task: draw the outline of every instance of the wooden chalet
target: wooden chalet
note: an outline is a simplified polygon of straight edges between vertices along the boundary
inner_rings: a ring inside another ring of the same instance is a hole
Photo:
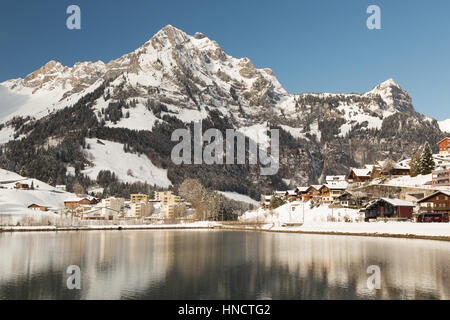
[[[28,210],[29,209],[37,211],[41,211],[45,212],[48,211],[49,207],[43,206],[36,204],[32,204],[28,206]]]
[[[28,184],[17,182],[15,185],[15,189],[29,190],[30,188]]]
[[[288,201],[294,201],[298,200],[298,193],[297,195],[296,190],[289,190],[285,192],[285,200]]]
[[[439,213],[450,213],[450,192],[442,191],[438,191],[418,201],[419,209],[420,212]]]
[[[368,221],[371,219],[384,218],[392,218],[403,219],[408,220],[413,218],[413,213],[415,205],[410,202],[398,199],[385,198],[381,198],[373,202],[366,207],[365,212],[365,220]]]
[[[411,172],[410,166],[403,164],[395,163],[391,171],[389,172],[384,172],[381,174],[386,175],[400,176],[403,175],[410,175],[410,170]],[[377,163],[380,168],[382,168],[385,162],[383,161],[378,161]]]
[[[65,200],[64,203],[65,208],[70,209],[74,209],[81,205],[94,205],[99,203],[99,200],[93,197],[82,197],[78,198],[74,198]]]
[[[442,156],[448,156],[450,147],[450,138],[446,138],[438,142],[439,150],[439,155]]]
[[[365,169],[351,168],[349,173],[347,177],[347,180],[350,182],[363,182],[370,181],[372,178],[372,173],[371,169]]]

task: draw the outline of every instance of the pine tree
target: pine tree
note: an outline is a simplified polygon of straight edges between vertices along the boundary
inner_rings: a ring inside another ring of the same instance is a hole
[[[430,145],[427,142],[424,147],[421,157],[420,162],[420,174],[425,175],[431,174],[434,169],[435,169],[435,165]]]
[[[410,163],[410,175],[411,177],[415,177],[419,175],[420,171],[420,159],[421,157],[419,153],[417,152],[416,152],[412,155]]]

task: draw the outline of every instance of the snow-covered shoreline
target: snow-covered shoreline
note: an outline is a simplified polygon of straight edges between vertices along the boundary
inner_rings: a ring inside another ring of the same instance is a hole
[[[0,227],[0,232],[48,232],[71,231],[107,231],[130,230],[157,230],[178,229],[182,230],[195,229],[213,229],[219,225],[216,223],[200,221],[200,222],[189,223],[185,224],[163,224],[141,225],[104,225],[76,226],[58,227],[60,226],[8,226]]]
[[[417,239],[450,241],[450,224],[441,223],[429,224],[421,224],[406,222],[393,222],[361,223],[331,222],[321,223],[309,222],[299,226],[284,226],[278,223],[274,223],[257,226],[253,224],[224,224],[213,222],[200,221],[195,223],[166,225],[162,224],[158,225],[110,225],[100,226],[96,225],[88,226],[61,227],[53,226],[22,226],[0,227],[0,233],[5,232],[53,232],[88,231],[108,231],[159,230],[218,230],[285,233],[302,234],[333,235],[365,237],[380,237]]]

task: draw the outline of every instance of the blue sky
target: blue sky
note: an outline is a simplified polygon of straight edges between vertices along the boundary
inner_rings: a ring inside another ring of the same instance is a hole
[[[450,0],[397,0],[393,1],[357,0],[312,0],[308,1],[292,0],[228,0],[224,1],[208,0],[131,0],[127,1],[85,0],[2,0],[0,6],[0,81],[24,76],[37,69],[50,60],[56,60],[71,67],[77,61],[110,61],[139,47],[161,28],[170,24],[190,34],[200,31],[210,38],[216,40],[226,53],[236,57],[249,57],[257,68],[268,67],[272,69],[283,86],[289,93],[322,92],[364,92],[391,77],[409,92],[418,111],[440,120],[450,117]],[[82,30],[71,30],[66,29],[66,8],[72,4],[80,5],[82,17]],[[367,8],[371,3],[381,7],[382,30],[370,30],[366,28]]]

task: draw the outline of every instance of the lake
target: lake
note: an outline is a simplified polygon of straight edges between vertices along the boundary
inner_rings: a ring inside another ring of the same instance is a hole
[[[315,235],[207,230],[198,231],[144,230],[140,231],[103,231],[40,233],[0,233],[0,299],[450,299],[450,242],[404,239]],[[81,271],[81,290],[69,290],[66,283],[69,276],[66,269],[72,265],[79,266]],[[367,281],[370,276],[367,272],[368,266],[379,266],[380,290],[368,288]]]

